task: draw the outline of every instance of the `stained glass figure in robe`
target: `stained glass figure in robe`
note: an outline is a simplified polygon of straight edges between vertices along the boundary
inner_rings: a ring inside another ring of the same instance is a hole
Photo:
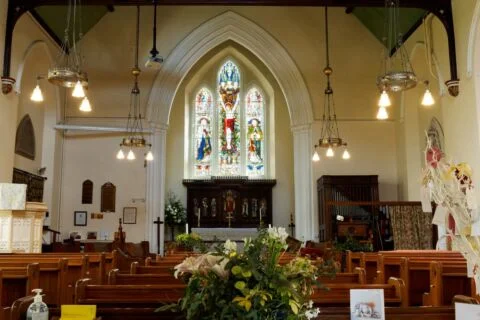
[[[233,62],[227,61],[222,67],[219,73],[218,79],[219,83],[219,152],[219,167],[221,175],[236,175],[240,174],[240,125],[238,120],[238,97],[240,90],[240,76],[238,68]]]
[[[213,99],[211,94],[207,89],[203,88],[199,92],[196,97],[195,104],[195,159],[194,172],[196,176],[205,176],[210,175],[211,165],[211,155],[212,151],[211,138],[211,121],[213,109]]]
[[[265,172],[264,159],[264,100],[262,95],[257,88],[251,88],[246,95],[246,109],[247,147],[248,152],[247,155],[247,176],[263,176]]]

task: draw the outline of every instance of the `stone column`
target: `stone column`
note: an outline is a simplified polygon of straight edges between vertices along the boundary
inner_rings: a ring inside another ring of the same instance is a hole
[[[167,125],[155,124],[151,124],[152,130],[152,135],[150,141],[152,145],[151,149],[154,157],[153,161],[147,164],[146,181],[146,205],[145,238],[150,244],[150,252],[155,253],[157,252],[157,226],[153,223],[159,216],[161,221],[164,221],[165,193],[165,187],[166,153],[166,143]],[[160,227],[161,240],[160,245],[160,254],[163,255],[164,249],[164,237],[165,235],[163,223]]]
[[[295,201],[295,234],[297,239],[304,241],[317,239],[318,229],[318,221],[316,212],[314,211],[313,198],[314,194],[311,157],[312,155],[312,134],[311,125],[304,125],[292,127],[293,136],[294,166],[294,179]]]

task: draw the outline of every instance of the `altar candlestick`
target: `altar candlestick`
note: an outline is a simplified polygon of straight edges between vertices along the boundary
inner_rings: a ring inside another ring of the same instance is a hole
[[[188,234],[189,234],[188,223],[186,223],[185,228],[185,233]]]
[[[200,227],[200,209],[198,210],[197,219],[198,217],[197,223],[197,227]]]

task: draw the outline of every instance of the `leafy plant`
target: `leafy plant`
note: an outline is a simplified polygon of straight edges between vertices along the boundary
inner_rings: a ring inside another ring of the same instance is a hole
[[[254,240],[244,239],[244,252],[238,252],[236,243],[228,240],[216,248],[216,252],[187,258],[180,264],[175,267],[175,277],[183,276],[187,283],[185,295],[178,304],[161,307],[157,310],[163,311],[168,309],[183,312],[188,320],[193,319],[211,320],[216,319],[260,319],[265,320],[272,319],[315,319],[319,312],[319,308],[313,308],[313,302],[308,300],[315,286],[320,284],[316,281],[319,270],[308,258],[296,257],[285,265],[279,265],[279,259],[287,247],[286,242],[287,234],[283,228],[268,228],[260,231],[259,236]]]
[[[337,243],[333,246],[335,247],[335,251],[346,251],[348,250],[354,252],[371,252],[373,251],[373,247],[371,243],[365,244],[361,243],[356,239],[350,235],[349,234],[346,238],[345,242],[339,243]]]
[[[186,210],[180,201],[173,192],[169,192],[167,201],[165,207],[165,223],[172,226],[175,225],[182,224],[186,223]]]
[[[192,251],[196,249],[202,253],[207,251],[206,247],[203,241],[200,236],[196,233],[191,233],[187,234],[185,233],[181,233],[183,234],[178,234],[175,238],[176,246],[184,249],[188,251]]]

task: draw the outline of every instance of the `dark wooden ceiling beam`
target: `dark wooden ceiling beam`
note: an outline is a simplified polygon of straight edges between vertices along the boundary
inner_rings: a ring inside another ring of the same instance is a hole
[[[349,8],[354,7],[384,7],[386,0],[156,0],[157,5],[175,5],[179,6],[186,5],[235,6],[279,6],[314,7],[318,6],[343,7]],[[449,49],[451,79],[446,82],[450,94],[454,96],[458,96],[458,81],[454,30],[451,0],[400,0],[400,6],[407,8],[418,8],[423,9],[436,15],[443,24],[447,34]],[[2,92],[7,93],[11,91],[12,87],[10,73],[12,39],[14,26],[19,18],[26,12],[40,6],[51,5],[66,5],[65,0],[9,0],[6,25],[5,43],[4,60],[2,82]],[[149,6],[153,4],[153,0],[82,0],[82,5],[125,6]]]

